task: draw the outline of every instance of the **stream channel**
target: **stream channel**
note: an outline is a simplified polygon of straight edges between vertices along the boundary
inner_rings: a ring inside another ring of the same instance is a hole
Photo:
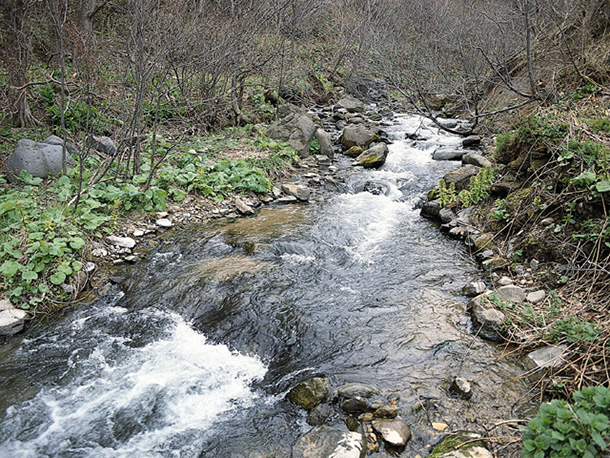
[[[317,375],[327,376],[335,388],[350,381],[374,384],[384,395],[398,399],[402,419],[411,426],[413,437],[401,456],[427,455],[428,447],[443,435],[431,427],[432,422],[445,422],[451,431],[462,429],[481,431],[481,426],[518,416],[528,390],[519,363],[503,355],[502,349],[472,336],[465,299],[456,294],[464,284],[477,279],[478,271],[462,245],[443,236],[434,225],[419,216],[418,205],[443,174],[456,167],[456,163],[431,160],[431,152],[440,145],[459,146],[461,139],[438,130],[417,116],[400,115],[386,131],[392,142],[387,162],[379,171],[353,168],[348,158],[337,160],[346,189],[307,204],[265,207],[254,217],[226,220],[165,232],[162,242],[134,266],[126,267],[121,288],[91,304],[71,308],[0,347],[0,457],[289,457],[293,443],[310,429],[304,411],[285,400],[285,393],[300,381]],[[472,382],[474,394],[469,401],[451,395],[446,388],[454,375]],[[425,139],[414,143],[404,135],[419,128]],[[384,190],[380,195],[364,190],[372,188]],[[372,456],[387,456],[383,449]]]

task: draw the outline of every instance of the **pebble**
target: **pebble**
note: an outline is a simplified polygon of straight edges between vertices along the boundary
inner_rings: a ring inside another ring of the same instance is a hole
[[[452,382],[450,387],[450,391],[466,399],[470,399],[472,396],[472,389],[470,383],[465,379],[461,377],[455,377]]]
[[[527,296],[527,301],[533,304],[539,303],[540,302],[544,300],[546,296],[546,294],[544,290],[537,290],[539,291],[530,292]]]
[[[143,230],[137,229],[138,230],[134,230],[132,234],[135,237],[141,237],[145,234]]]

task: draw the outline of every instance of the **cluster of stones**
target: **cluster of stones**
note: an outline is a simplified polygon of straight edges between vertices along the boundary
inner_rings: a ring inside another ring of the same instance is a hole
[[[336,389],[332,389],[328,380],[322,377],[315,377],[301,382],[289,391],[286,398],[294,404],[308,411],[307,421],[313,428],[296,442],[291,453],[293,457],[311,458],[323,456],[340,456],[346,458],[359,458],[366,455],[369,450],[378,450],[383,442],[388,449],[399,451],[404,448],[411,438],[411,429],[400,417],[400,410],[395,401],[381,396],[379,390],[369,384],[355,383],[348,383]]]

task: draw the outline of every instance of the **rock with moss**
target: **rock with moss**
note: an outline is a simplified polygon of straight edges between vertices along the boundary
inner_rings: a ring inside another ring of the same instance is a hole
[[[278,122],[267,129],[267,136],[282,142],[286,142],[299,153],[299,157],[304,158],[310,156],[309,145],[317,129],[313,121],[307,115],[292,112]]]
[[[448,187],[453,183],[456,191],[460,191],[468,188],[470,183],[470,179],[478,174],[480,167],[475,166],[470,164],[468,164],[461,167],[446,174],[443,178]]]
[[[389,151],[386,143],[376,143],[375,145],[368,149],[364,151],[361,155],[356,158],[356,165],[361,166],[365,168],[378,168],[382,166],[385,162]]]
[[[319,377],[315,377],[301,382],[289,391],[287,398],[290,402],[303,408],[308,411],[311,410],[328,398],[330,387],[328,380],[325,378]]]
[[[358,157],[363,151],[362,147],[358,146],[353,146],[348,149],[348,150],[344,152],[345,155],[351,157]]]
[[[486,445],[479,434],[465,431],[459,431],[446,436],[436,445],[432,449],[427,458],[492,458],[493,456],[486,447]]]

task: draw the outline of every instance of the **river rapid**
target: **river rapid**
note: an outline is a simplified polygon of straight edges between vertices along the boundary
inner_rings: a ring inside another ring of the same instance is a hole
[[[459,243],[445,238],[432,224],[419,216],[418,206],[443,174],[456,167],[455,163],[431,160],[436,146],[459,146],[461,138],[441,132],[420,116],[397,116],[387,131],[392,142],[386,164],[379,170],[356,169],[347,158],[338,159],[339,175],[344,178],[344,190],[314,202],[263,208],[256,217],[227,220],[165,232],[162,242],[134,266],[125,267],[123,284],[95,303],[72,308],[31,328],[25,335],[0,347],[0,457],[290,457],[292,445],[310,429],[304,412],[284,399],[287,391],[303,379],[318,375],[327,376],[335,387],[348,382],[370,383],[398,402],[402,418],[410,425],[414,436],[401,456],[427,455],[428,447],[443,435],[431,426],[433,422],[447,423],[449,430],[482,430],[482,426],[518,416],[528,390],[519,364],[504,354],[502,349],[472,336],[465,299],[456,294],[464,284],[479,278],[476,266]],[[468,401],[448,393],[449,381],[457,375],[471,381],[475,395]],[[418,130],[424,140],[409,141],[404,134]],[[384,449],[372,456],[386,456]]]

